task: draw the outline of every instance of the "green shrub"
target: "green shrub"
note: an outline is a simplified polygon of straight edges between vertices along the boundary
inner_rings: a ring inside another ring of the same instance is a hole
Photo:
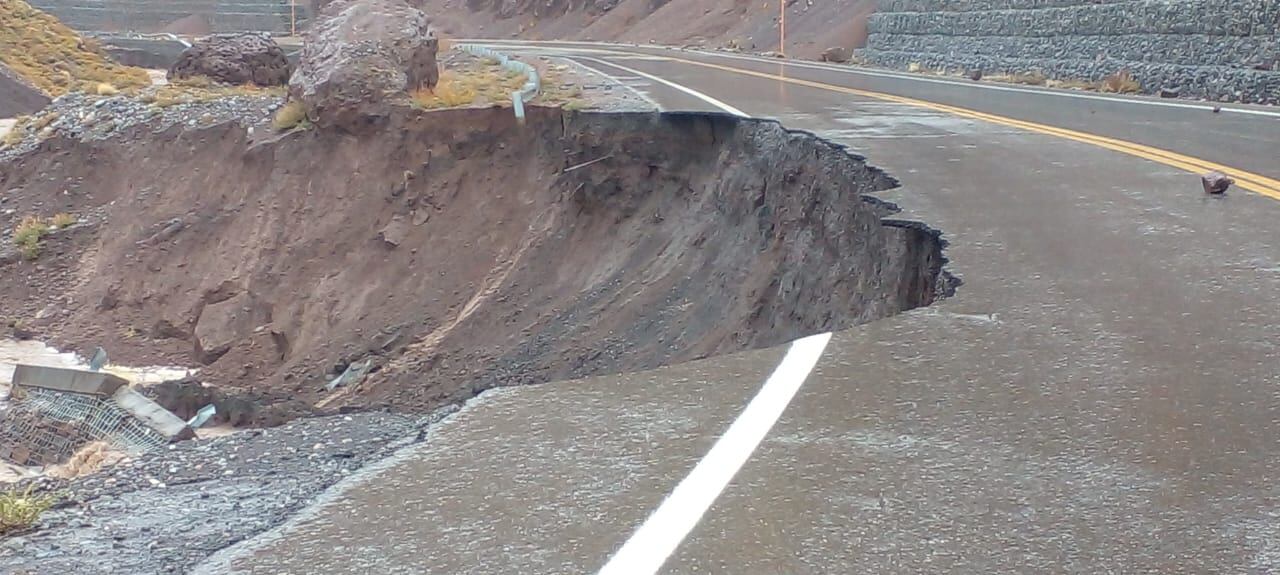
[[[57,497],[51,494],[33,495],[33,485],[29,485],[24,491],[13,488],[0,494],[0,536],[30,528],[37,522],[42,514],[49,509],[56,503]]]

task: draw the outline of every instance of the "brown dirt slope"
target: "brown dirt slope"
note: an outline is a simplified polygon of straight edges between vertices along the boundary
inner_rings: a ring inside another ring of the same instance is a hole
[[[0,0],[0,61],[45,94],[54,97],[73,91],[94,92],[100,83],[107,83],[119,89],[147,87],[151,83],[144,69],[122,66],[110,60],[92,41],[84,39],[50,15],[32,7],[23,0]]]
[[[386,405],[416,410],[466,398],[485,388],[640,369],[780,343],[801,335],[845,327],[929,303],[940,290],[941,242],[927,229],[885,223],[891,207],[862,195],[893,186],[893,180],[832,144],[766,121],[697,114],[595,114],[534,107],[522,127],[507,108],[483,108],[403,113],[359,135],[314,128],[256,142],[238,125],[180,129],[126,143],[50,140],[12,164],[0,163],[0,186],[14,215],[0,215],[0,229],[26,215],[68,212],[84,217],[83,225],[49,237],[37,260],[0,257],[1,314],[77,349],[104,344],[121,363],[203,363],[207,381],[330,407]],[[350,364],[367,361],[375,371],[361,386],[329,394],[322,386]]]
[[[721,47],[733,42],[745,50],[763,51],[778,50],[778,0],[551,0],[417,0],[447,36],[458,37],[549,39],[574,39],[682,45],[687,44]],[[877,0],[787,0],[787,54],[810,59],[832,46],[861,47],[866,41],[866,17],[875,10]]]

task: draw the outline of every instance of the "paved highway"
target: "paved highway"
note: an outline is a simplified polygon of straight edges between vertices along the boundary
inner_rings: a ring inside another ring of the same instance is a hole
[[[1280,570],[1280,182],[1280,113],[1233,106],[1216,113],[1202,104],[1057,92],[642,47],[502,43],[513,49],[560,52],[643,91],[666,109],[725,110],[772,118],[846,144],[899,178],[903,186],[883,196],[946,234],[951,270],[965,280],[957,295],[936,305],[835,334],[792,399],[770,394],[795,350],[782,348],[722,357],[643,373],[490,392],[441,426],[424,446],[358,478],[282,530],[223,553],[202,567],[206,572],[287,573],[595,573],[628,544],[609,572],[685,574],[950,573],[1273,573]],[[766,434],[722,493],[700,465],[725,431],[745,418]],[[1196,173],[1221,166],[1247,186],[1220,198],[1204,197]],[[785,407],[776,423],[754,411],[758,403]],[[712,489],[672,496],[693,482]]]

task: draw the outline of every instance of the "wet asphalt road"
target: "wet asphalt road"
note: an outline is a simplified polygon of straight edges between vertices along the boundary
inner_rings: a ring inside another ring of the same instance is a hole
[[[741,109],[843,142],[899,178],[903,187],[883,196],[946,234],[951,270],[966,281],[956,296],[935,306],[838,333],[786,412],[725,492],[665,565],[667,573],[1275,573],[1280,568],[1280,201],[1238,190],[1221,199],[1204,198],[1195,174],[1081,142],[928,109],[671,61],[590,55],[681,84]],[[248,573],[588,573],[598,570],[709,448],[776,365],[783,350],[765,350],[639,374],[493,392],[441,426],[427,444],[276,535],[224,553],[203,568],[210,573],[231,566]],[[1280,118],[1043,95],[797,68],[787,74],[823,83],[884,91],[1138,142],[1280,178]],[[711,104],[616,68],[591,64],[638,88],[668,109],[715,109]],[[777,71],[779,65],[695,56],[721,65]]]

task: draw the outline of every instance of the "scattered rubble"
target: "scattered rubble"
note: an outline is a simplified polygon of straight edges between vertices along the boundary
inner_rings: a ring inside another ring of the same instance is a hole
[[[31,152],[42,142],[57,137],[83,142],[112,140],[119,137],[134,138],[149,133],[160,133],[175,127],[190,129],[230,122],[246,127],[263,124],[283,102],[279,95],[264,92],[259,94],[230,95],[210,98],[194,97],[170,102],[159,102],[145,94],[139,97],[124,95],[106,97],[82,93],[74,93],[59,97],[38,114],[11,128],[23,136],[10,145],[0,148],[0,162]]]
[[[254,33],[212,35],[197,42],[185,50],[169,69],[166,77],[170,82],[200,76],[206,77],[214,81],[233,85],[282,86],[288,83],[292,70],[285,52],[269,35]]]
[[[432,425],[458,409],[452,405],[423,417],[368,413],[299,420],[277,428],[240,432],[216,438],[187,441],[137,458],[128,458],[94,473],[68,480],[47,477],[24,480],[36,487],[36,493],[59,493],[61,502],[44,515],[36,532],[0,541],[0,573],[74,573],[78,575],[126,573],[182,573],[216,551],[274,527],[342,479],[404,447],[423,441]]]

